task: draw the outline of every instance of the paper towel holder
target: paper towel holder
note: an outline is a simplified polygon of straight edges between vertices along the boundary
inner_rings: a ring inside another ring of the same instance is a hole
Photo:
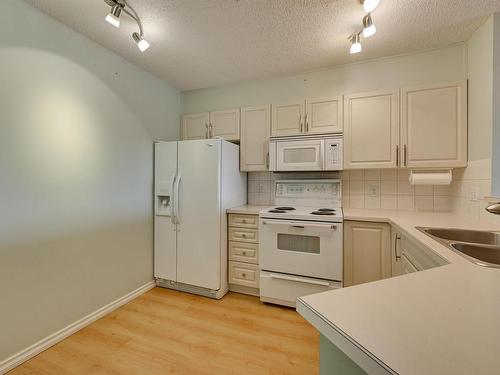
[[[410,170],[409,176],[409,180],[410,184],[415,185],[447,185],[451,184],[452,180],[452,169],[419,169],[415,170]]]

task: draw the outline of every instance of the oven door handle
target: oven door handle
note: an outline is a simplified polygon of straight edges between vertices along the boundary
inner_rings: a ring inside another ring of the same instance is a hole
[[[263,220],[261,224],[268,225],[288,226],[290,227],[303,229],[307,228],[326,229],[335,230],[337,229],[337,225],[325,224],[308,223],[298,222],[285,222],[277,221]]]
[[[308,284],[324,286],[330,286],[330,283],[325,281],[325,282],[317,280],[311,280],[298,278],[290,276],[280,275],[274,274],[270,274],[270,277],[274,279],[278,279],[303,283]]]

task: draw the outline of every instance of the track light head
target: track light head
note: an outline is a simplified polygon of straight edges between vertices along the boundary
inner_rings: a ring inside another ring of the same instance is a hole
[[[357,33],[352,35],[351,35],[349,39],[351,42],[350,52],[351,54],[355,54],[361,52],[362,50],[362,46],[360,42],[360,37],[359,33]]]
[[[364,9],[366,13],[370,13],[380,4],[380,0],[360,0],[361,4],[362,4]]]
[[[376,32],[377,31],[375,25],[374,25],[370,14],[368,14],[364,16],[363,21],[363,35],[366,39],[367,38],[374,35]]]
[[[142,37],[139,33],[135,32],[132,35],[133,38],[141,52],[143,52],[149,48],[150,46],[149,42]]]
[[[115,3],[112,7],[110,12],[105,18],[106,21],[112,25],[117,28],[119,28],[120,24],[120,19],[119,19],[123,7],[124,6],[118,3]]]

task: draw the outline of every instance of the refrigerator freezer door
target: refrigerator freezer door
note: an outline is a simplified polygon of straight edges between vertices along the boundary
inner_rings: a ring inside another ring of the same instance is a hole
[[[174,188],[177,172],[177,142],[160,142],[155,144],[155,203],[154,234],[154,277],[176,281],[176,226],[174,222],[175,201]]]
[[[220,236],[221,230],[220,188],[221,172],[221,140],[197,140],[195,141],[185,141],[179,143],[179,191],[177,211],[178,215],[177,254],[177,278],[178,282],[214,290],[218,290],[221,286],[220,276],[221,272],[221,240]]]

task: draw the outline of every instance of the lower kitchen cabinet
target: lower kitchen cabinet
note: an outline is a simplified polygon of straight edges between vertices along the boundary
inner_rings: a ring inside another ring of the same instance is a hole
[[[258,262],[259,256],[258,215],[240,214],[229,214],[228,223],[229,223],[228,234],[228,253],[229,287],[230,291],[259,296],[259,267]]]
[[[378,280],[391,277],[391,229],[390,224],[380,223],[349,221],[344,221],[344,286],[350,286]]]
[[[407,236],[397,229],[393,227],[392,230],[392,247],[393,251],[391,256],[392,262],[392,276],[397,276],[420,271],[436,267],[447,264],[447,262],[433,251],[428,249],[412,240]]]

